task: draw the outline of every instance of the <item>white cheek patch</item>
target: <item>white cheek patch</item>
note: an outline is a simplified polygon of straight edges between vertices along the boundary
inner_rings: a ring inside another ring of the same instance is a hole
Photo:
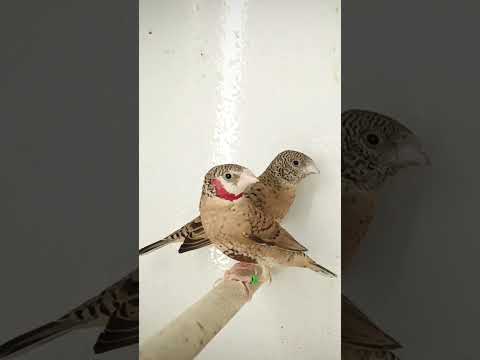
[[[249,186],[259,181],[258,178],[255,177],[253,173],[249,172],[245,173],[243,173],[241,174],[237,184],[237,188],[242,192]]]
[[[242,175],[238,181],[237,186],[237,190],[238,188],[239,193],[244,191],[251,183],[252,185],[252,181],[251,181],[243,176]]]
[[[226,180],[222,176],[219,180],[224,188],[229,194],[238,195],[245,191],[248,186],[259,181],[258,180],[250,171],[249,173],[243,173],[239,174],[239,177],[235,184]]]
[[[223,177],[219,179],[222,185],[226,191],[234,195],[237,195],[242,192],[239,187],[230,182],[226,181]]]

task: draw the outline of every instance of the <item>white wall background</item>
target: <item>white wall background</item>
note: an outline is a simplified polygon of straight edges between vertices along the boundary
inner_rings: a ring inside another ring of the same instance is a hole
[[[301,186],[297,200],[285,224],[289,231],[310,250],[311,256],[324,266],[340,272],[340,1],[322,1],[234,0],[166,1],[142,0],[140,7],[140,247],[167,235],[197,215],[202,179],[206,171],[215,164],[226,162],[242,163],[259,174],[277,153],[289,147],[310,154],[320,167],[321,175],[308,178]],[[262,288],[255,296],[197,358],[203,359],[340,359],[340,279],[332,280],[303,269],[285,269],[274,275],[273,283]],[[179,255],[175,245],[140,258],[141,284],[140,342],[164,326],[209,290],[231,262],[209,248]]]

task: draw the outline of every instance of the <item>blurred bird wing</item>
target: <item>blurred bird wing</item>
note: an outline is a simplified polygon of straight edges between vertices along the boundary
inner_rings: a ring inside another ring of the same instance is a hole
[[[101,353],[137,343],[139,338],[139,305],[138,268],[136,270],[110,288],[110,296],[114,296],[119,305],[117,309],[109,318],[104,331],[100,334],[94,347],[94,353]]]
[[[107,327],[99,338],[94,350],[98,353],[133,344],[138,342],[138,268],[100,293],[81,304],[60,318],[23,334],[5,343],[0,345],[0,358],[25,351],[38,345],[43,344],[76,328],[95,326],[106,323]]]
[[[401,345],[394,339],[383,331],[377,326],[362,312],[346,297],[342,294],[342,325],[342,344],[349,344],[362,347],[385,350],[392,350],[401,348]]]
[[[138,343],[139,337],[139,326],[138,317],[133,318],[121,316],[118,311],[111,316],[103,332],[100,334],[94,347],[94,353],[101,353],[126,346],[132,345]]]

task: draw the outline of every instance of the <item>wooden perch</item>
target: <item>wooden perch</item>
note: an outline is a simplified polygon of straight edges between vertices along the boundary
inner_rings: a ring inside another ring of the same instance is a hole
[[[142,343],[140,347],[140,360],[190,360],[200,353],[213,337],[221,331],[229,321],[242,307],[249,300],[245,286],[240,281],[223,280],[208,293],[171,322],[162,330]],[[262,269],[257,266],[258,281],[256,285],[251,284],[247,285],[251,297],[263,282]]]

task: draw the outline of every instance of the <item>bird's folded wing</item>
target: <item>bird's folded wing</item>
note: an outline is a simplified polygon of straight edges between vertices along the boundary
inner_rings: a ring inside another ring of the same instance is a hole
[[[401,345],[394,339],[379,328],[346,297],[342,294],[342,322],[341,326],[342,330],[342,344],[349,344],[362,347],[386,350],[391,350],[401,348]]]
[[[179,252],[181,253],[207,246],[211,244],[210,240],[206,237],[201,220],[200,216],[196,217],[196,218],[172,233],[163,239],[157,241],[140,249],[139,254],[143,255],[163,247],[172,243],[182,242]]]
[[[297,241],[277,222],[273,219],[263,214],[262,212],[258,211],[251,220],[251,224],[252,232],[250,236],[250,239],[258,243],[282,248],[293,251],[305,252],[307,249]]]
[[[208,239],[202,224],[200,216],[198,217],[178,230],[177,230],[180,234],[183,239],[183,243],[179,249],[179,253],[182,253],[197,249],[211,244],[211,241]]]

